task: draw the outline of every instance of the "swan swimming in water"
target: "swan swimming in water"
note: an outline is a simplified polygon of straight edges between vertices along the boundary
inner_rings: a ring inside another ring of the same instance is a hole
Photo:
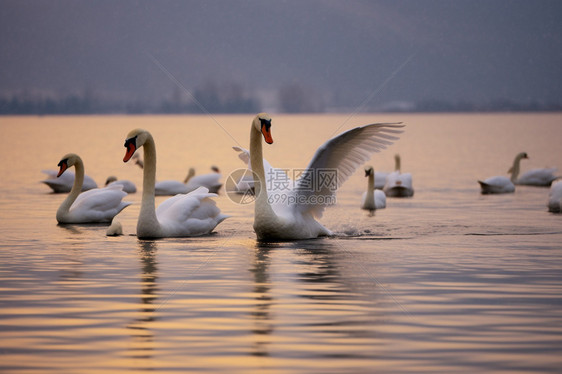
[[[549,199],[547,204],[549,212],[558,213],[562,213],[562,181],[559,181],[552,184],[550,190],[549,195]]]
[[[58,164],[59,168],[58,176],[61,176],[70,167],[74,166],[76,170],[76,176],[70,193],[62,203],[56,213],[56,218],[59,223],[102,223],[109,222],[122,210],[132,203],[121,201],[127,194],[122,191],[122,186],[118,185],[110,186],[98,189],[93,189],[80,193],[84,177],[84,167],[81,159],[78,155],[70,153],[64,156]]]
[[[223,184],[220,181],[221,176],[218,167],[214,166],[211,168],[214,172],[195,176],[195,168],[190,168],[186,177],[183,182],[172,180],[166,180],[155,183],[155,195],[160,196],[183,194],[193,191],[202,186],[207,188],[212,193],[218,193]]]
[[[414,190],[412,184],[412,177],[411,173],[401,173],[401,159],[399,154],[395,154],[395,171],[388,174],[383,190],[386,196],[393,197],[410,197],[414,195]]]
[[[556,172],[557,168],[538,168],[530,170],[525,172],[519,177],[520,167],[520,159],[529,159],[527,153],[522,152],[518,155],[524,155],[524,157],[516,158],[513,166],[509,169],[508,173],[512,173],[511,180],[515,185],[519,185],[538,186],[547,187],[551,185],[553,181],[558,178],[554,173]]]
[[[40,181],[50,187],[54,193],[66,193],[70,192],[74,183],[75,175],[73,172],[69,171],[58,177],[58,170],[42,170],[43,173],[47,174],[48,178]],[[81,191],[86,191],[98,187],[95,181],[90,177],[84,174],[84,179]]]
[[[374,152],[378,152],[398,139],[395,135],[403,132],[399,128],[404,127],[398,123],[378,123],[355,128],[330,139],[319,148],[301,177],[293,188],[282,191],[268,191],[264,167],[261,137],[269,144],[274,143],[271,133],[272,121],[268,113],[259,113],[252,122],[250,137],[250,159],[254,177],[254,185],[256,191],[254,227],[258,240],[285,240],[306,239],[332,235],[332,232],[319,223],[316,219],[320,218],[326,206],[334,204],[335,190],[344,183],[360,164],[368,160]],[[322,180],[322,171],[331,171],[336,178],[329,184],[330,180]],[[304,188],[311,185],[315,188]]]
[[[216,197],[216,194],[210,193],[206,187],[200,187],[194,191],[184,194],[179,194],[167,199],[156,208],[155,207],[156,149],[154,139],[148,131],[141,129],[135,129],[128,134],[125,142],[126,152],[123,161],[127,162],[140,147],[144,147],[143,189],[141,207],[137,225],[137,237],[141,239],[146,238],[181,237],[199,236],[211,233],[218,224],[229,216],[222,214],[211,197]]]
[[[137,189],[134,183],[128,180],[118,180],[116,176],[110,176],[106,179],[105,186],[106,186],[114,184],[120,185],[123,187],[123,191],[127,193],[136,193]]]
[[[374,170],[372,166],[367,166],[365,169],[365,177],[368,177],[368,182],[367,191],[363,193],[362,198],[362,203],[361,208],[370,212],[370,215],[373,215],[376,209],[382,209],[386,207],[386,197],[385,193],[381,190],[375,188],[375,174]]]

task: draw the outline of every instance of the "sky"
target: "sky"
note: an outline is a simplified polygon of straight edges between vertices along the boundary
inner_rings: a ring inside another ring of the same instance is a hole
[[[245,90],[256,93],[270,106],[279,88],[292,84],[306,87],[307,93],[343,107],[382,106],[388,103],[433,100],[480,102],[505,99],[517,101],[561,101],[562,95],[562,1],[529,0],[277,0],[142,1],[138,0],[51,0],[47,1],[0,0],[0,94],[27,91],[63,94],[90,90],[105,97],[133,100],[158,100],[171,96],[175,86],[180,85],[190,92],[207,82],[240,84]]]

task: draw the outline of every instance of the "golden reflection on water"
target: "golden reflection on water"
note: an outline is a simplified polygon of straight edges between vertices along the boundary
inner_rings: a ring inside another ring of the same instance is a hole
[[[134,234],[141,193],[126,196],[133,204],[119,215],[126,235],[106,238],[104,225],[57,225],[54,214],[64,195],[52,194],[41,183],[41,169],[54,169],[62,153],[80,152],[88,173],[100,184],[112,173],[141,187],[142,170],[122,162],[124,136],[134,127],[146,127],[157,139],[159,179],[181,179],[191,165],[204,174],[212,163],[221,166],[224,180],[229,172],[243,166],[231,148],[234,139],[246,147],[250,116],[216,116],[224,131],[205,116],[123,117],[31,117],[3,118],[0,142],[0,238],[0,370],[8,372],[114,372],[147,371],[270,373],[391,371],[396,372],[514,372],[532,369],[555,372],[562,364],[562,330],[560,322],[561,291],[560,216],[546,213],[546,189],[520,188],[511,196],[480,196],[475,179],[505,172],[515,153],[524,149],[530,154],[529,166],[562,166],[560,115],[359,115],[345,128],[376,121],[405,121],[406,131],[392,148],[372,158],[376,170],[391,171],[395,152],[402,154],[403,167],[414,174],[415,198],[403,200],[389,199],[387,208],[370,217],[360,210],[358,200],[366,185],[361,172],[353,176],[338,194],[338,205],[327,210],[321,221],[339,235],[335,238],[287,243],[257,243],[252,228],[253,205],[236,205],[223,194],[216,198],[218,207],[231,216],[209,237],[141,241]],[[348,116],[328,115],[320,116],[274,116],[274,144],[264,150],[268,160],[276,166],[304,168],[317,147],[338,128]]]

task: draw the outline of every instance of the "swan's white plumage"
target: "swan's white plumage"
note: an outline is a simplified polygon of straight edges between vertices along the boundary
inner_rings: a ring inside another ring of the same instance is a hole
[[[107,186],[112,185],[121,185],[123,189],[124,192],[129,193],[136,193],[137,189],[135,184],[132,182],[128,180],[118,180],[116,176],[111,176],[106,179],[105,185]]]
[[[517,179],[516,184],[519,185],[547,186],[550,186],[554,180],[558,178],[555,174],[557,170],[556,168],[541,168],[530,170],[524,173]]]
[[[396,135],[402,132],[400,123],[385,123],[368,125],[352,129],[329,140],[318,149],[305,171],[291,189],[291,183],[284,189],[263,194],[260,189],[267,188],[262,152],[261,133],[269,143],[273,142],[270,132],[271,118],[265,113],[260,113],[255,118],[252,124],[250,140],[250,160],[256,184],[256,195],[254,229],[259,240],[288,240],[313,238],[331,234],[330,230],[321,225],[316,219],[321,217],[324,209],[335,202],[335,192],[352,174],[358,166],[368,160],[373,153],[385,148],[397,139]],[[329,178],[336,176],[335,180],[326,180],[321,178]]]
[[[202,186],[207,188],[212,193],[217,193],[222,186],[222,183],[220,182],[221,174],[217,172],[209,173],[196,176],[194,168],[190,168],[184,182],[173,180],[167,180],[156,182],[155,187],[155,194],[158,196],[166,196],[180,194],[184,194],[193,191]]]
[[[497,176],[488,178],[483,181],[478,181],[481,187],[481,194],[494,194],[511,193],[515,191],[515,186],[512,181],[508,178],[504,176]]]
[[[55,193],[66,193],[70,191],[74,182],[75,177],[75,173],[71,171],[64,172],[64,174],[57,178],[58,171],[54,170],[42,170],[48,177],[47,179],[40,181],[50,187]],[[81,190],[86,191],[98,187],[95,181],[89,176],[85,175]]]
[[[374,171],[372,166],[365,167],[365,175],[368,179],[367,187],[367,191],[362,194],[362,200],[361,209],[369,210],[372,214],[375,210],[380,209],[386,208],[386,197],[385,193],[381,190],[375,188],[375,180],[376,174]]]
[[[193,191],[186,194],[179,194],[168,199],[161,203],[156,210],[155,205],[156,148],[151,134],[147,130],[137,129],[130,132],[125,143],[127,150],[124,161],[128,161],[139,147],[144,147],[143,190],[141,209],[137,224],[137,237],[144,238],[180,237],[198,236],[208,234],[213,231],[215,227],[228,216],[222,214],[212,199],[216,194],[210,193],[206,187],[200,187]]]
[[[101,223],[110,222],[116,214],[132,203],[121,201],[127,194],[122,191],[122,186],[116,185],[97,189],[93,189],[80,193],[84,175],[84,170],[83,163],[79,156],[74,154],[66,154],[61,161],[61,171],[58,173],[64,173],[67,167],[75,166],[76,170],[76,177],[70,193],[60,206],[57,212],[56,216],[58,223]]]
[[[559,181],[552,184],[549,193],[549,197],[547,205],[550,212],[558,213],[562,213],[562,181]]]
[[[410,197],[414,195],[414,191],[413,186],[412,177],[411,173],[401,173],[401,159],[399,154],[395,154],[395,170],[387,175],[383,189],[386,196],[393,197]]]

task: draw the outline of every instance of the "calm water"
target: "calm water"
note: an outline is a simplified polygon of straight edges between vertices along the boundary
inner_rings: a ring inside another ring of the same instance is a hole
[[[276,167],[304,168],[318,146],[334,134],[369,122],[402,121],[408,125],[399,142],[371,159],[376,171],[392,171],[394,153],[402,155],[402,169],[413,174],[415,196],[410,199],[388,199],[387,208],[370,217],[358,208],[366,182],[361,169],[338,191],[338,205],[327,210],[322,222],[338,234],[335,238],[259,245],[252,231],[253,205],[236,205],[224,193],[216,199],[220,208],[231,216],[209,237],[139,241],[134,235],[141,194],[137,193],[126,198],[135,203],[119,215],[126,235],[108,239],[103,225],[57,226],[54,213],[65,195],[54,195],[41,181],[43,169],[55,169],[62,155],[71,151],[82,155],[87,173],[101,185],[109,174],[135,182],[140,190],[143,172],[136,166],[122,163],[125,135],[136,126],[152,131],[158,147],[158,179],[183,179],[190,166],[205,174],[214,163],[223,170],[223,180],[234,169],[244,167],[230,146],[247,146],[251,116],[69,117],[0,118],[0,360],[0,371],[18,373],[139,372],[317,373],[426,372],[559,372],[562,362],[562,216],[548,213],[546,207],[548,188],[518,187],[514,195],[480,196],[476,179],[505,174],[517,152],[526,151],[530,157],[521,168],[555,166],[562,171],[562,115],[527,115],[371,115],[273,116],[273,145],[265,148],[266,158]]]

